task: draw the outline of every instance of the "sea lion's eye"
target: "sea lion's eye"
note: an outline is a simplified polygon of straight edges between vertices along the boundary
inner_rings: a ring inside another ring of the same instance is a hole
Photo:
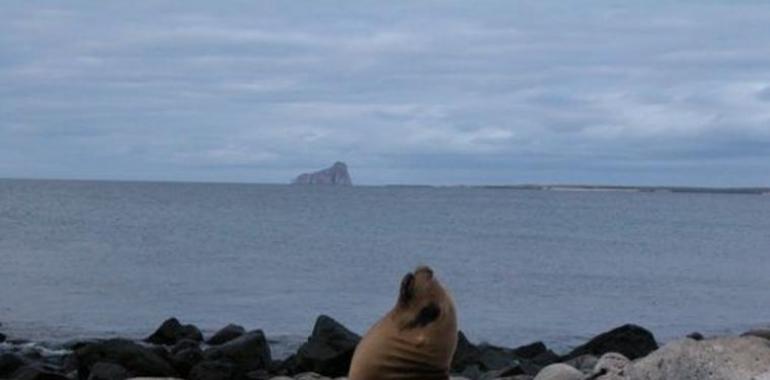
[[[400,289],[399,302],[403,305],[407,305],[414,295],[413,287],[414,281],[414,275],[410,273],[406,275],[402,280]]]
[[[423,327],[429,324],[437,319],[441,313],[441,309],[434,303],[432,302],[426,306],[422,308],[415,318],[407,324],[407,328]]]

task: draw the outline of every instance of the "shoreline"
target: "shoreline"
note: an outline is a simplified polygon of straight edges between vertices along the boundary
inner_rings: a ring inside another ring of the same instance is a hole
[[[281,353],[279,347],[286,335],[270,335],[259,329],[250,330],[238,325],[230,324],[216,331],[208,330],[204,333],[197,327],[172,318],[165,321],[148,337],[131,336],[29,341],[15,336],[5,336],[6,326],[0,324],[0,378],[18,379],[41,378],[57,380],[94,379],[121,380],[130,376],[158,376],[202,380],[254,380],[278,378],[313,379],[345,377],[352,353],[360,337],[330,317],[322,315],[317,318],[310,337],[297,340],[296,345]],[[506,377],[518,380],[534,379],[540,371],[569,367],[588,376],[602,363],[604,356],[620,355],[625,366],[642,364],[672,346],[724,340],[756,343],[754,338],[766,339],[770,351],[770,329],[756,328],[741,335],[731,334],[704,337],[699,331],[667,342],[658,341],[650,330],[632,324],[627,324],[598,334],[567,350],[554,350],[540,340],[515,347],[507,347],[481,342],[471,342],[460,330],[457,349],[452,366],[453,379],[486,380]],[[123,375],[107,376],[101,373],[106,365]],[[309,378],[308,371],[317,374]],[[210,377],[213,370],[218,376]],[[249,357],[245,362],[238,358]],[[153,366],[142,361],[149,360]]]
[[[40,345],[44,347],[55,348],[67,345],[72,342],[117,339],[126,339],[140,342],[154,330],[152,323],[148,323],[146,328],[127,331],[118,331],[114,329],[100,330],[69,329],[59,326],[50,330],[55,332],[38,332],[42,329],[34,328],[15,329],[12,322],[1,321],[0,326],[0,334],[6,337],[6,342],[11,341],[19,343]],[[528,342],[541,341],[557,352],[565,352],[590,339],[595,335],[596,331],[567,335],[562,335],[557,338],[541,336],[533,336],[513,341],[507,340],[495,340],[476,336],[472,330],[465,330],[461,329],[470,340],[486,345],[501,347],[514,347]],[[311,319],[306,329],[302,333],[292,332],[283,332],[273,333],[271,329],[258,326],[253,326],[265,332],[266,338],[273,351],[273,359],[284,359],[292,354],[307,338],[311,334],[313,326]],[[697,331],[707,336],[731,336],[756,328],[770,327],[770,323],[754,322],[719,328],[696,328],[662,335],[655,328],[650,328],[659,343],[664,344],[682,337],[692,332]],[[214,335],[220,328],[193,323],[201,332],[203,336]],[[350,330],[360,335],[366,331]],[[630,322],[631,325],[639,322]]]

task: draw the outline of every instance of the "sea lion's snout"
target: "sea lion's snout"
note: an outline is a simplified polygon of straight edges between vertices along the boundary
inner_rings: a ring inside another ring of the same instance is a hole
[[[428,279],[432,279],[434,274],[433,270],[430,267],[426,266],[420,266],[415,269],[414,274],[417,275],[421,274],[427,276]]]
[[[419,282],[423,284],[423,288],[426,282],[430,282],[433,280],[434,272],[429,266],[419,266],[413,271],[415,272],[408,273],[402,278],[399,296],[399,303],[403,306],[407,306],[415,296],[417,284]]]

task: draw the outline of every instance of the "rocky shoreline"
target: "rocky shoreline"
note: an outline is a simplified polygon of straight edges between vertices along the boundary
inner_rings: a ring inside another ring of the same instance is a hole
[[[294,354],[280,360],[274,358],[264,332],[229,324],[207,338],[195,325],[181,323],[175,317],[164,321],[153,334],[140,341],[119,338],[79,340],[64,343],[51,347],[0,335],[0,379],[31,380],[121,380],[134,377],[156,377],[198,380],[301,380],[345,378],[352,355],[360,337],[330,317],[323,315],[318,317],[310,337]],[[456,380],[589,380],[655,379],[700,380],[770,380],[770,330],[752,330],[740,336],[705,338],[696,332],[660,347],[650,331],[635,325],[624,325],[600,334],[566,353],[556,353],[540,341],[514,348],[472,343],[460,331],[457,350],[452,362],[452,378]]]

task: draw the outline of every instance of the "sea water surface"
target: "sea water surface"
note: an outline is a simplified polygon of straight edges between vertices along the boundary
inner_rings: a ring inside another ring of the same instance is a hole
[[[626,323],[643,324],[662,341],[696,331],[708,334],[735,332],[770,321],[770,196],[745,195],[535,191],[453,187],[308,187],[276,185],[0,180],[0,331],[12,337],[43,340],[112,336],[146,337],[169,315],[211,331],[231,322],[262,329],[287,348],[307,337],[318,314],[328,314],[360,334],[395,303],[401,277],[419,264],[430,264],[455,297],[461,328],[473,340],[513,346],[540,340],[562,350],[604,330]]]

